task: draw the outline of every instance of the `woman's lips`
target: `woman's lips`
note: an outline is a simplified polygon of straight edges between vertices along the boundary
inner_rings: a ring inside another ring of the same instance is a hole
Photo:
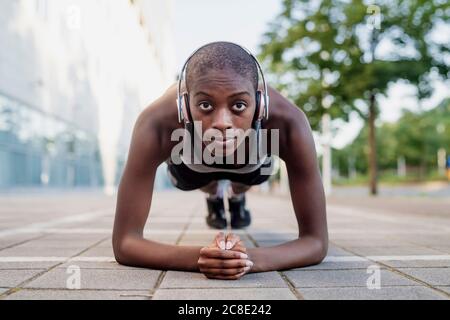
[[[234,143],[235,139],[233,138],[229,138],[231,139],[221,140],[215,140],[212,142],[220,145],[227,145],[233,143]]]
[[[217,150],[224,150],[232,151],[235,149],[235,145],[236,139],[232,138],[224,140],[222,140],[216,139],[209,144],[209,148]]]

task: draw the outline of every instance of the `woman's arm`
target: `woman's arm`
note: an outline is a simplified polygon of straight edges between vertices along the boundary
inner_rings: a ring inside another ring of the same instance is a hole
[[[158,112],[147,109],[139,118],[135,125],[127,163],[119,186],[113,235],[113,248],[116,260],[121,264],[131,266],[147,268],[170,270],[197,271],[220,267],[227,269],[227,275],[234,275],[233,270],[247,265],[248,257],[237,251],[227,251],[214,248],[205,248],[193,246],[181,246],[164,244],[144,239],[144,228],[150,211],[155,175],[158,167],[170,154],[170,144],[162,142],[160,136],[165,124],[161,118],[171,118],[166,116],[158,116]],[[177,106],[163,105],[159,110],[172,110]],[[169,101],[176,100],[170,97]],[[163,98],[161,103],[165,103]]]
[[[144,227],[150,211],[155,176],[158,166],[162,163],[165,153],[159,142],[158,125],[151,118],[151,111],[145,110],[137,121],[134,129],[127,163],[119,186],[113,235],[113,247],[116,260],[122,264],[132,266],[163,269],[198,270],[197,263],[201,247],[182,247],[164,244],[144,239]]]
[[[286,163],[289,179],[291,197],[299,228],[299,239],[271,248],[253,248],[248,249],[249,258],[255,263],[252,272],[291,269],[320,263],[326,255],[328,248],[328,236],[325,197],[319,169],[313,137],[309,123],[304,113],[295,106],[291,105],[285,108],[291,110],[288,124],[285,132],[286,140],[284,145],[280,145],[280,156]],[[285,100],[278,103],[291,103]]]

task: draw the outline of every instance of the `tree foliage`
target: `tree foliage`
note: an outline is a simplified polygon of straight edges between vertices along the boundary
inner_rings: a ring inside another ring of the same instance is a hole
[[[263,40],[260,57],[270,71],[272,83],[282,91],[307,113],[313,128],[318,129],[323,112],[329,112],[332,117],[347,120],[351,112],[357,112],[362,118],[367,119],[368,115],[367,101],[371,93],[384,94],[390,83],[402,79],[417,86],[419,98],[427,97],[432,91],[429,79],[431,72],[449,78],[450,41],[440,41],[433,35],[440,26],[449,23],[450,9],[448,0],[383,0],[377,1],[345,0],[283,0],[283,11],[271,25]],[[370,5],[376,5],[381,17],[379,29],[373,27],[377,22],[377,17],[370,13]]]

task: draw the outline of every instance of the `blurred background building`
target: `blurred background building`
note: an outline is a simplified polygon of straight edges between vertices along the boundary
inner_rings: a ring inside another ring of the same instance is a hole
[[[189,55],[200,46],[213,41],[232,41],[245,46],[258,56],[269,83],[304,111],[312,128],[325,189],[329,196],[334,188],[362,187],[369,184],[371,194],[376,194],[378,181],[384,184],[440,184],[450,193],[450,177],[446,179],[446,164],[450,159],[450,47],[450,5],[445,1],[420,2],[394,0],[377,2],[377,11],[373,11],[372,1],[354,1],[226,0],[0,0],[0,191],[88,188],[102,188],[113,191],[121,176],[129,147],[133,126],[140,111],[161,95],[175,81],[177,72]],[[277,174],[261,189],[284,194],[289,191],[285,164],[280,160]],[[162,164],[155,181],[155,189],[171,187]],[[403,19],[412,23],[398,25]]]
[[[173,51],[172,20],[173,12],[172,1],[142,0],[14,0],[0,0],[0,189],[56,187],[103,187],[110,192],[119,179],[127,154],[130,138],[135,120],[140,111],[163,92],[175,79],[175,57]],[[156,183],[165,183],[160,178]]]

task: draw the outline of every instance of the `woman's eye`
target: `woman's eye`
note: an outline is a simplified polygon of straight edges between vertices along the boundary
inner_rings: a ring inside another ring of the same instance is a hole
[[[246,108],[247,107],[246,104],[242,103],[236,103],[233,107],[234,110],[240,112],[244,111]]]
[[[210,103],[204,102],[199,104],[200,109],[205,110],[203,111],[207,111],[211,110],[212,107]]]

